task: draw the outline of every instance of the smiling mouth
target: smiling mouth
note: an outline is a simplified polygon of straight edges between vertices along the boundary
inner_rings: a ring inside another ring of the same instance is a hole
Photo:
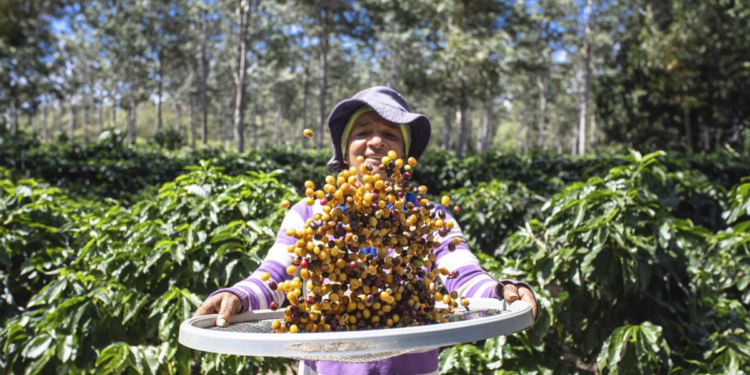
[[[383,157],[387,155],[375,155],[373,156],[366,156],[364,157],[366,161],[368,160],[372,160],[376,161],[381,162]]]

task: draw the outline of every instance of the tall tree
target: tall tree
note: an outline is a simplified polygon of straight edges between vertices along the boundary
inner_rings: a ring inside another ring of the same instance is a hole
[[[50,26],[51,20],[57,17],[61,17],[68,2],[63,0],[43,0],[31,2],[18,0],[7,0],[0,3],[0,107],[10,109],[11,133],[15,135],[19,130],[19,117],[25,108],[31,116],[37,107],[38,96],[50,89],[46,78],[54,68],[50,62],[57,39]]]
[[[245,147],[244,132],[244,120],[245,98],[246,85],[245,81],[246,73],[247,51],[247,34],[249,15],[252,7],[251,0],[236,0],[237,44],[237,63],[235,71],[235,99],[234,122],[234,131],[235,147],[237,151],[243,152]],[[257,8],[257,0],[253,5]]]

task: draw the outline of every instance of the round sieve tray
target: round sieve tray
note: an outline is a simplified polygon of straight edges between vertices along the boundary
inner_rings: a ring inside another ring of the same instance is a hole
[[[512,334],[529,328],[534,322],[531,306],[521,300],[511,303],[498,299],[480,298],[470,300],[469,308],[458,307],[454,313],[447,316],[448,323],[388,329],[321,333],[273,334],[271,322],[284,317],[284,309],[250,311],[234,316],[229,327],[221,328],[215,326],[216,314],[201,316],[184,321],[180,326],[179,341],[182,345],[202,351],[235,355],[281,357],[318,361],[322,360],[353,363],[374,361],[409,353]],[[444,304],[436,302],[436,308],[445,308]]]

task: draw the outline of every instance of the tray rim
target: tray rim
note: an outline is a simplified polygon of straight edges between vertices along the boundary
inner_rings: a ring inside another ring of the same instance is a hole
[[[342,356],[352,356],[393,351],[401,351],[434,348],[481,340],[520,332],[532,326],[534,322],[533,312],[530,305],[520,300],[510,303],[506,301],[489,298],[470,298],[470,308],[492,308],[503,310],[503,314],[469,320],[412,327],[374,330],[338,332],[317,332],[293,334],[252,333],[209,330],[204,328],[214,327],[217,314],[212,314],[190,318],[180,324],[178,342],[187,347],[202,351],[225,354],[298,358],[317,354],[322,355],[331,355],[334,351]],[[250,311],[234,316],[231,323],[280,318],[285,314],[282,308],[276,311],[266,310]],[[466,312],[461,306],[455,313]],[[446,307],[441,303],[436,304],[436,308]]]

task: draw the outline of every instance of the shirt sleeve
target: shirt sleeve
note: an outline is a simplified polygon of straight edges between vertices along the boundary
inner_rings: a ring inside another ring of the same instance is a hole
[[[276,239],[260,266],[250,276],[231,287],[218,290],[212,293],[209,297],[222,292],[228,292],[237,296],[242,304],[242,313],[250,310],[267,309],[273,300],[280,307],[286,297],[282,291],[272,291],[266,282],[259,278],[266,272],[271,275],[271,279],[277,283],[291,279],[295,276],[286,274],[286,268],[293,263],[294,254],[287,251],[288,246],[296,244],[297,240],[293,237],[285,235],[288,228],[299,229],[303,227],[307,219],[313,216],[311,207],[302,200],[292,207],[285,217],[277,234]]]
[[[451,272],[458,272],[458,276],[450,279],[441,275],[441,280],[449,292],[457,291],[459,297],[480,298],[490,298],[494,296],[498,282],[481,268],[478,260],[467,245],[460,227],[448,210],[441,205],[436,205],[435,211],[443,211],[445,215],[445,222],[454,221],[454,228],[444,237],[435,232],[433,240],[439,242],[439,247],[434,251],[436,255],[435,267],[447,269]],[[460,239],[460,244],[451,252],[448,247],[453,242],[455,237]]]
[[[436,256],[435,267],[444,267],[451,272],[458,271],[459,275],[452,279],[448,279],[444,276],[440,276],[448,292],[457,291],[460,297],[479,298],[494,298],[503,299],[502,292],[503,285],[510,284],[520,287],[526,287],[531,291],[535,301],[537,301],[535,293],[527,283],[506,279],[498,281],[488,274],[480,267],[479,262],[475,255],[469,250],[460,227],[448,210],[441,205],[437,205],[435,209],[444,211],[446,216],[445,221],[454,221],[454,227],[444,238],[436,234],[435,241],[439,242],[439,246],[435,252]],[[462,241],[453,252],[449,251],[448,247],[457,236]]]

